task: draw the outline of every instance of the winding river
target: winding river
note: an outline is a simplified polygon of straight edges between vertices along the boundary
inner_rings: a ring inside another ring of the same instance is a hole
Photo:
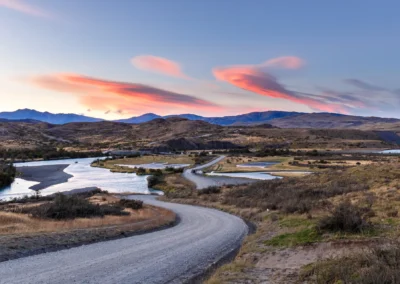
[[[104,190],[117,193],[128,192],[146,194],[152,193],[152,189],[148,189],[146,176],[137,176],[136,174],[128,173],[112,173],[107,169],[92,167],[89,165],[98,158],[88,158],[84,159],[72,159],[45,161],[41,161],[22,163],[15,163],[16,167],[42,166],[66,164],[70,164],[64,171],[72,176],[68,182],[54,185],[40,191],[42,195],[47,195],[59,192],[68,191],[80,188],[93,187],[98,187]],[[0,200],[4,200],[12,198],[19,198],[28,195],[32,195],[36,192],[28,188],[38,183],[36,182],[28,181],[18,178],[11,184],[12,185],[0,191]]]

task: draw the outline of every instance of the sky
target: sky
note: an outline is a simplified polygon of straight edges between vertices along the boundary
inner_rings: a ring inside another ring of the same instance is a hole
[[[400,118],[400,18],[398,14],[400,2],[393,0],[339,0],[331,1],[309,0],[247,0],[128,0],[0,0],[0,112],[28,108],[56,113],[75,113],[107,119],[125,118],[151,112],[161,115],[191,113],[207,116],[220,116],[271,110],[307,112],[331,112],[354,115],[390,117]]]

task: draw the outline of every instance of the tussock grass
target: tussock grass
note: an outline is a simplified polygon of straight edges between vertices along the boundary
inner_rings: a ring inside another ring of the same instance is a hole
[[[22,209],[22,213],[26,213],[38,218],[47,218],[59,220],[80,218],[103,217],[107,215],[115,215],[120,216],[125,215],[129,215],[129,212],[124,211],[124,207],[119,204],[94,204],[84,198],[77,196],[69,196],[57,193],[53,201],[44,203],[37,206],[26,207]],[[129,207],[133,209],[133,206]]]
[[[240,186],[226,192],[223,196],[223,203],[227,205],[233,205],[240,208],[255,207],[264,210],[278,210],[285,213],[306,213],[313,209],[322,208],[326,209],[331,205],[328,199],[354,192],[364,192],[378,185],[385,185],[389,186],[400,177],[400,167],[395,165],[387,164],[378,165],[374,164],[345,169],[346,170],[331,170],[321,173],[309,175],[302,178],[287,178],[276,180],[263,181],[251,184],[247,186]]]
[[[128,224],[137,224],[137,229],[141,229],[145,228],[154,227],[173,221],[176,215],[171,211],[165,209],[147,205],[139,209],[134,209],[126,208],[124,211],[128,214],[120,216],[109,216],[90,218],[80,218],[61,220],[44,219],[36,218],[28,214],[8,212],[0,211],[0,234],[4,235],[17,234],[21,235],[28,234],[33,234],[49,232],[62,232],[80,229],[86,229],[110,226],[116,226]],[[103,205],[120,202],[118,198],[104,194],[93,195],[89,200],[93,203]],[[31,204],[19,204],[22,208],[36,206]],[[17,209],[18,212],[22,211]]]
[[[317,242],[322,240],[321,234],[317,231],[315,227],[310,227],[293,233],[289,233],[281,234],[270,239],[271,240],[264,241],[266,245],[282,247],[289,247],[301,245],[305,245]]]
[[[336,284],[340,283],[365,284],[395,284],[400,283],[400,244],[391,244],[393,245],[381,246],[375,245],[371,248],[351,255],[339,258],[335,258],[322,261],[304,267],[299,280],[302,282],[321,284]]]
[[[79,218],[72,220],[59,221],[38,219],[29,216],[25,214],[5,212],[0,212],[0,234],[4,235],[13,234],[26,234],[50,232],[60,232],[78,229],[84,229],[118,225],[138,223],[138,228],[142,227],[140,222],[148,220],[152,221],[153,225],[161,224],[167,220],[171,221],[175,218],[175,214],[171,211],[146,205],[141,210],[134,210],[126,209],[131,214],[127,216],[106,216],[103,218]],[[142,225],[148,226],[148,223]]]
[[[361,233],[364,231],[371,229],[372,226],[369,222],[369,217],[372,211],[369,207],[359,207],[352,204],[348,201],[344,201],[336,206],[330,215],[324,217],[319,221],[318,225],[318,229],[324,231],[338,232]]]

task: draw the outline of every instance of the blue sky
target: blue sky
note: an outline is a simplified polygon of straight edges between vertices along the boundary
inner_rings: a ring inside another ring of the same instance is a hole
[[[68,0],[0,0],[0,57],[0,95],[2,99],[1,111],[27,107],[54,112],[72,112],[112,119],[154,112],[161,114],[183,113],[187,112],[210,116],[235,114],[253,111],[278,110],[313,112],[328,111],[350,114],[400,117],[400,85],[398,78],[400,39],[398,35],[400,24],[398,13],[400,5],[397,1],[306,1],[250,1],[222,0],[216,1],[146,0]]]

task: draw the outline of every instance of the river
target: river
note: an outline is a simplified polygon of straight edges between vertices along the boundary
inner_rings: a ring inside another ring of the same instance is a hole
[[[95,187],[115,193],[130,192],[134,193],[149,194],[153,192],[147,185],[147,176],[138,176],[133,173],[112,173],[107,169],[92,167],[89,165],[98,158],[87,158],[83,159],[72,159],[45,161],[41,161],[22,163],[16,163],[15,165],[17,168],[22,166],[26,167],[33,166],[38,166],[64,164],[70,164],[64,171],[72,176],[68,182],[54,185],[41,190],[41,195],[47,195],[59,192],[68,191],[80,188]],[[10,186],[5,188],[0,191],[0,200],[4,200],[12,198],[19,198],[28,195],[33,195],[35,192],[29,189],[29,187],[38,183],[17,178]]]
[[[400,154],[400,149],[393,149],[391,150],[385,150],[378,153],[387,154]]]

